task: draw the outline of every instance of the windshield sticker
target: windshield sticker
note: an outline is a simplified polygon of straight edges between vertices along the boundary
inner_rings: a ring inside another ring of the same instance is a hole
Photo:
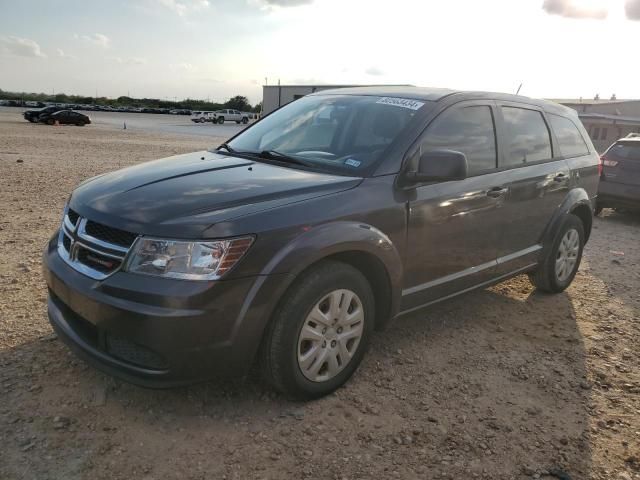
[[[348,158],[344,163],[349,166],[356,167],[356,168],[360,166],[362,162],[351,158]]]
[[[400,98],[388,97],[384,97],[379,100],[375,103],[390,105],[413,110],[417,110],[421,108],[425,103],[417,100]]]

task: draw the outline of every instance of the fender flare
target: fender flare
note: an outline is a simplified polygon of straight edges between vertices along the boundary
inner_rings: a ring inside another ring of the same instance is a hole
[[[361,222],[347,221],[338,221],[312,227],[294,238],[275,253],[259,274],[263,277],[275,274],[286,274],[282,286],[281,293],[285,292],[302,272],[314,264],[329,257],[343,253],[356,252],[368,254],[377,259],[384,269],[388,280],[389,296],[389,318],[393,317],[399,308],[401,296],[401,284],[403,276],[403,265],[399,252],[389,237],[377,228]]]
[[[585,235],[588,240],[591,229],[593,214],[593,207],[592,202],[587,192],[582,188],[574,188],[566,195],[563,201],[554,213],[551,219],[548,223],[541,240],[543,249],[541,258],[545,258],[548,248],[566,216],[574,212],[579,208],[585,212],[587,208],[590,213],[590,222],[585,227]]]
[[[336,254],[352,252],[360,252],[372,255],[379,260],[388,278],[389,295],[387,312],[377,312],[376,329],[383,328],[396,314],[400,305],[403,270],[401,258],[395,246],[388,236],[375,227],[358,222],[341,221],[311,227],[285,245],[275,254],[257,277],[255,282],[247,295],[236,320],[230,340],[236,339],[249,354],[254,357],[263,339],[264,333],[280,301],[302,272],[317,262]],[[251,306],[257,306],[258,313],[248,317]],[[263,288],[267,282],[274,282],[278,285],[274,288]],[[242,329],[246,335],[239,335]],[[383,297],[377,296],[376,301]]]
[[[295,278],[312,265],[328,257],[342,253],[357,252],[368,254],[377,259],[384,269],[388,279],[390,298],[389,318],[393,317],[399,307],[401,295],[401,287],[403,275],[403,263],[396,247],[392,241],[386,234],[375,227],[361,222],[347,221],[339,221],[312,227],[292,240],[276,253],[260,274],[267,275],[274,273],[287,273],[292,283]]]

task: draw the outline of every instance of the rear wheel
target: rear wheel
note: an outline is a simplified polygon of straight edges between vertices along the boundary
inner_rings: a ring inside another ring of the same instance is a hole
[[[356,269],[340,262],[328,261],[303,274],[285,296],[266,333],[261,350],[261,365],[263,377],[267,383],[281,392],[298,399],[310,399],[320,397],[330,393],[345,383],[356,370],[363,357],[370,339],[375,314],[373,293],[365,277]]]
[[[604,208],[602,204],[598,203],[596,203],[596,206],[594,210],[594,215],[597,216],[601,214]]]
[[[48,119],[46,123],[49,125],[53,125],[55,124],[55,120],[51,119]]]
[[[243,124],[247,124],[248,123],[248,119],[247,117],[243,117],[242,122]]]
[[[578,270],[582,256],[585,240],[584,228],[580,218],[569,213],[558,231],[548,252],[535,271],[529,274],[530,280],[537,289],[551,293],[558,293],[563,291],[571,284]]]

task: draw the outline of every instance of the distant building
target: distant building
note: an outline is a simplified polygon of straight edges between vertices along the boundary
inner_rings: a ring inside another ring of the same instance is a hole
[[[575,99],[557,99],[553,101],[575,109],[590,136],[597,150],[601,153],[617,140],[633,132],[640,133],[640,100],[625,100],[617,99],[614,94],[610,100],[596,99],[591,100]]]
[[[364,86],[362,85],[264,85],[263,88],[262,116],[270,113],[280,107],[305,96],[322,90]]]

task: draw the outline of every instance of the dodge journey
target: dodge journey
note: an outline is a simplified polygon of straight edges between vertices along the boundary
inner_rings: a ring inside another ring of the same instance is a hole
[[[562,292],[573,280],[591,230],[599,176],[599,157],[574,111],[554,103],[510,95],[407,87],[365,87],[322,91],[294,101],[257,122],[214,149],[144,163],[89,179],[72,191],[58,229],[45,248],[43,263],[49,293],[48,316],[60,339],[86,361],[115,376],[149,387],[175,386],[222,375],[239,376],[256,367],[272,387],[292,397],[307,399],[325,395],[345,383],[359,366],[373,334],[398,317],[460,294],[526,273],[539,291]]]

